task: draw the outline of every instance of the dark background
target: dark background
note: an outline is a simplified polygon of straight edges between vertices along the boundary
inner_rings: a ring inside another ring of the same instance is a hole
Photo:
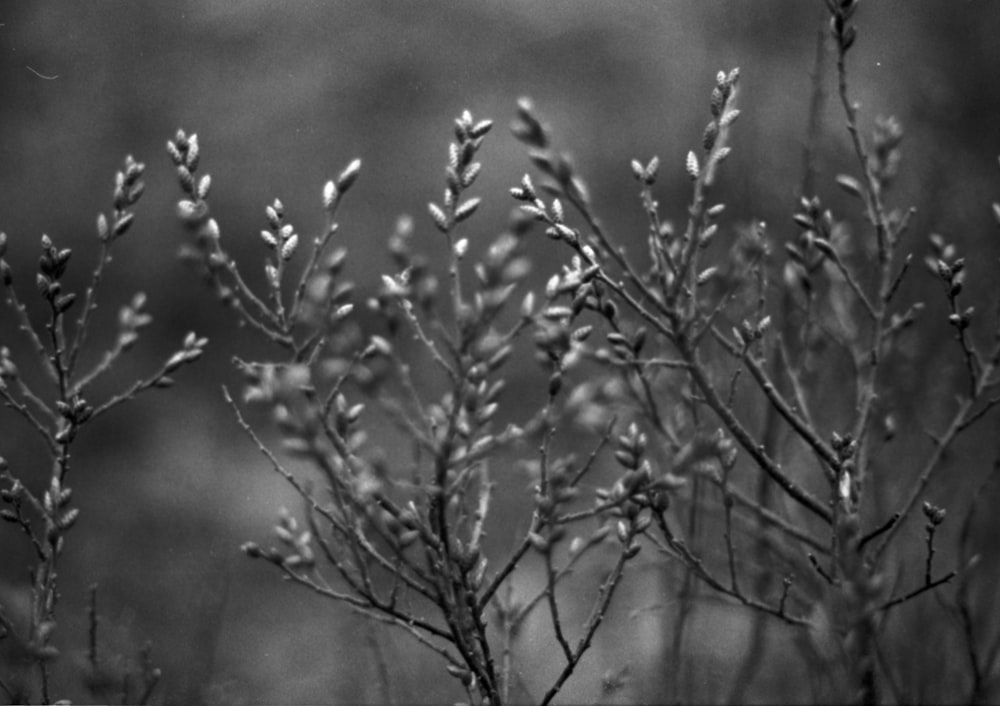
[[[160,696],[170,702],[336,702],[379,699],[368,630],[384,645],[398,701],[457,698],[441,667],[405,637],[388,637],[340,609],[282,585],[275,572],[241,557],[240,542],[267,538],[278,506],[295,502],[238,430],[220,395],[220,383],[240,388],[229,357],[257,345],[207,295],[194,273],[175,259],[184,234],[173,213],[179,191],[163,145],[179,126],[200,136],[203,171],[213,175],[212,205],[228,247],[250,272],[264,254],[259,239],[264,206],[278,196],[300,233],[321,228],[320,191],[353,157],[363,158],[362,175],[340,211],[341,235],[362,297],[390,268],[383,245],[400,213],[415,215],[418,241],[432,254],[442,252],[425,205],[439,197],[452,121],[465,108],[497,124],[481,154],[485,170],[474,191],[486,199],[469,232],[473,249],[501,230],[512,204],[506,192],[530,166],[506,127],[519,96],[531,96],[592,187],[596,209],[622,241],[642,243],[644,220],[628,161],[658,155],[663,162],[658,193],[663,211],[682,221],[688,195],[683,156],[699,144],[716,71],[741,67],[741,115],[717,191],[730,225],[765,219],[778,241],[796,234],[790,216],[798,195],[813,57],[823,2],[411,2],[3,2],[0,7],[0,220],[23,298],[34,301],[31,283],[41,233],[74,250],[70,282],[81,283],[96,255],[94,218],[110,209],[112,178],[127,153],[146,163],[147,192],[137,208],[137,223],[118,247],[91,340],[94,355],[112,338],[117,307],[137,290],[146,291],[155,320],[134,352],[100,388],[108,394],[154,368],[192,328],[212,340],[204,360],[181,373],[173,391],[151,393],[89,427],[77,445],[71,481],[82,515],[63,564],[60,638],[72,662],[86,643],[83,604],[89,583],[98,582],[108,650],[128,654],[149,638],[165,675]],[[928,233],[943,232],[970,254],[970,297],[993,300],[999,237],[988,206],[1000,197],[1000,83],[1000,5],[989,0],[939,3],[885,0],[860,4],[860,38],[850,57],[852,88],[866,134],[876,115],[896,114],[906,129],[903,170],[891,203],[918,206],[909,246],[922,257]],[[569,700],[592,700],[601,673],[630,662],[641,678],[656,671],[657,623],[627,613],[627,606],[651,604],[652,577],[615,599],[622,613],[599,639],[590,662],[565,693]],[[850,205],[831,182],[837,172],[853,169],[843,115],[830,96],[821,143],[819,193],[842,212]],[[913,418],[940,419],[928,401],[942,387],[941,348],[949,344],[945,325],[923,344],[909,388]],[[45,470],[44,450],[20,419],[0,409],[0,452],[25,477]],[[28,555],[19,536],[0,532],[0,602],[23,601]],[[967,478],[982,477],[995,451],[989,435],[961,447]],[[725,651],[740,624],[719,613],[702,630],[709,655]],[[10,345],[29,379],[38,380],[6,309],[0,313],[0,345]],[[564,254],[541,236],[531,247],[541,281]],[[920,271],[906,294],[937,296],[933,279]],[[539,686],[544,666],[526,666],[525,681]],[[959,494],[954,485],[937,490],[943,499]],[[834,86],[829,63],[824,85]]]

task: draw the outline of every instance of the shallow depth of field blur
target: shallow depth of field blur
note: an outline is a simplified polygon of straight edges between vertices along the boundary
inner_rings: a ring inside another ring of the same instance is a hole
[[[179,190],[163,144],[180,127],[200,135],[203,171],[213,176],[213,212],[244,273],[259,268],[264,205],[279,197],[291,222],[305,235],[322,227],[320,188],[356,156],[363,160],[361,176],[339,211],[340,234],[361,301],[391,267],[383,248],[399,214],[415,216],[417,241],[435,258],[443,251],[425,204],[440,197],[452,121],[464,109],[497,122],[481,153],[483,173],[474,191],[485,200],[467,232],[474,248],[503,229],[513,203],[506,192],[531,165],[506,128],[518,98],[530,95],[590,184],[596,209],[622,240],[643,248],[644,218],[628,161],[661,157],[660,208],[679,221],[688,198],[683,156],[700,142],[716,71],[741,67],[741,114],[715,194],[731,226],[762,218],[777,241],[792,236],[815,45],[823,4],[820,0],[768,2],[387,2],[7,2],[0,7],[0,227],[10,238],[7,258],[29,286],[42,232],[74,251],[69,282],[82,282],[96,256],[95,215],[110,208],[112,178],[127,153],[146,164],[146,188],[133,228],[117,247],[91,341],[99,351],[102,331],[111,338],[118,306],[142,289],[154,319],[135,351],[100,388],[110,393],[155,367],[191,329],[211,339],[204,359],[179,373],[173,390],[151,392],[87,428],[76,448],[71,483],[82,513],[61,566],[60,643],[70,667],[86,647],[86,587],[98,582],[105,649],[129,654],[148,639],[164,676],[157,698],[169,703],[358,702],[379,699],[373,645],[382,645],[397,702],[453,700],[461,696],[437,659],[408,638],[366,623],[342,608],[284,584],[272,568],[247,560],[237,549],[245,539],[267,540],[279,506],[299,507],[236,425],[222,398],[221,385],[242,386],[229,358],[261,344],[239,328],[175,254],[186,233],[174,217]],[[988,205],[1000,199],[1000,83],[1000,4],[986,0],[941,3],[885,0],[860,5],[860,37],[848,60],[866,133],[877,115],[897,115],[906,130],[902,171],[891,202],[919,208],[908,238],[919,255],[930,232],[942,232],[969,255],[970,300],[993,302],[1000,238]],[[639,563],[617,597],[592,651],[562,696],[571,702],[599,699],[601,675],[628,667],[631,700],[656,701],[666,680],[662,655],[670,636],[661,574]],[[742,612],[707,610],[697,625],[687,694],[716,701],[713,679],[741,658]],[[968,487],[984,477],[997,455],[996,435],[986,428],[955,446],[956,461],[928,493],[958,518],[968,506]],[[906,420],[931,426],[941,418],[926,402],[947,384],[950,335],[944,326],[916,345]],[[836,174],[853,168],[842,112],[827,100],[816,189],[842,214],[853,207],[832,184]],[[23,601],[29,553],[21,535],[0,527],[0,603]],[[0,408],[0,453],[19,471],[49,461],[22,419]],[[526,477],[512,470],[500,488],[493,542],[500,549],[528,501]],[[783,701],[799,693],[780,663],[771,663],[752,698]],[[10,345],[28,378],[38,380],[8,309],[0,310],[0,345]],[[539,233],[529,249],[541,282],[567,254]],[[939,283],[921,270],[906,286],[940,306]],[[528,689],[551,671],[537,654],[520,665]],[[538,381],[526,365],[507,402]],[[913,523],[904,541],[920,543],[920,523]],[[530,624],[520,646],[531,655]]]

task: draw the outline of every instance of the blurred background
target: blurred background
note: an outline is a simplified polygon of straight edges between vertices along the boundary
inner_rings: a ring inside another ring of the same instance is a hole
[[[93,356],[112,340],[118,308],[136,291],[146,291],[154,320],[135,350],[98,389],[108,395],[157,366],[191,329],[212,339],[204,360],[180,373],[174,390],[148,394],[90,426],[77,444],[71,483],[82,514],[62,567],[61,642],[70,661],[83,659],[87,586],[97,582],[107,651],[130,655],[147,639],[165,676],[157,697],[166,703],[376,702],[374,643],[386,653],[394,700],[432,702],[461,697],[439,666],[406,637],[387,636],[337,607],[283,585],[276,572],[239,554],[243,540],[268,540],[278,506],[295,502],[237,428],[219,387],[241,388],[229,357],[258,345],[213,300],[175,253],[185,236],[173,209],[180,192],[163,145],[179,127],[200,136],[203,172],[213,175],[213,213],[245,273],[262,260],[263,208],[277,196],[301,234],[322,228],[321,186],[357,156],[363,159],[362,175],[340,210],[340,241],[351,251],[350,273],[363,297],[391,267],[383,247],[400,213],[415,215],[417,241],[431,254],[443,252],[425,205],[440,198],[453,119],[465,109],[497,123],[480,155],[485,167],[474,191],[485,200],[469,231],[474,249],[502,230],[512,204],[507,192],[531,166],[506,127],[518,98],[530,95],[592,188],[596,210],[621,241],[641,243],[646,227],[628,161],[662,159],[658,190],[662,211],[682,221],[688,196],[683,157],[700,143],[716,71],[741,67],[741,115],[716,192],[731,226],[764,219],[777,241],[797,234],[790,217],[797,200],[821,0],[759,3],[558,1],[452,2],[54,2],[3,0],[0,9],[0,218],[21,296],[35,304],[32,284],[41,233],[74,250],[68,281],[82,285],[96,255],[95,218],[110,211],[113,176],[127,153],[148,165],[134,229],[118,244],[91,338]],[[970,255],[969,300],[993,297],[1000,240],[988,204],[1000,198],[1000,83],[1000,4],[986,0],[945,3],[884,0],[861,5],[850,68],[866,134],[878,115],[896,115],[905,127],[904,165],[891,203],[917,206],[909,244],[922,257],[928,234],[939,231]],[[631,664],[631,699],[657,700],[662,636],[638,608],[656,609],[654,573],[622,592],[588,662],[564,694],[571,703],[600,698],[600,676]],[[831,178],[853,167],[842,114],[831,97],[826,106],[816,190],[841,214],[850,206]],[[941,418],[927,403],[940,390],[947,326],[925,343],[910,372],[911,411],[930,426]],[[717,612],[704,618],[704,669],[692,676],[697,698],[714,701],[713,673],[739,645],[740,624]],[[25,476],[47,457],[21,419],[0,408],[0,453]],[[991,432],[960,445],[958,469],[936,493],[945,501],[986,473],[997,448]],[[23,601],[29,555],[20,535],[0,531],[0,603]],[[0,345],[10,346],[28,379],[39,380],[7,309],[0,311]],[[542,282],[564,254],[541,235],[530,247]],[[523,643],[525,683],[535,689],[551,677],[532,658],[530,633]],[[922,271],[910,279],[908,297],[937,292],[934,279]],[[790,694],[777,664],[759,697]],[[834,88],[830,62],[823,83]]]

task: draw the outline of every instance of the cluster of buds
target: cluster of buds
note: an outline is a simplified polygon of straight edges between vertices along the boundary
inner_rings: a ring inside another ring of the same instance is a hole
[[[518,284],[530,271],[530,263],[521,253],[521,232],[504,232],[491,243],[482,259],[474,265],[477,286],[470,305],[466,303],[455,311],[460,336],[459,347],[463,348],[481,339],[490,338],[498,315],[508,303]]]
[[[647,530],[652,522],[651,512],[662,513],[669,507],[669,497],[667,491],[671,490],[670,484],[663,478],[654,481],[652,469],[648,459],[644,458],[648,441],[646,436],[633,421],[624,433],[616,438],[615,460],[625,471],[610,489],[599,488],[596,493],[599,502],[612,505],[610,515],[618,518],[615,527],[616,536],[625,549],[627,558],[635,557],[642,547],[634,540]]]
[[[563,275],[552,275],[545,288],[546,298],[550,303],[565,293],[573,297],[569,306],[552,304],[535,313],[535,293],[529,292],[521,304],[521,314],[524,319],[534,321],[538,327],[534,337],[536,348],[536,359],[543,365],[552,367],[554,371],[550,380],[549,389],[550,396],[555,396],[561,388],[561,374],[579,360],[582,342],[592,333],[592,326],[574,327],[574,321],[588,303],[588,298],[593,290],[590,280],[597,271],[596,265],[591,272],[585,272],[578,257],[574,257],[572,267],[563,267]]]
[[[669,494],[676,491],[685,484],[685,480],[669,472],[655,478],[649,459],[645,457],[648,441],[646,434],[640,431],[634,421],[616,440],[615,461],[625,471],[610,488],[599,488],[596,492],[598,503],[611,506],[611,515],[622,518],[628,522],[630,535],[639,534],[648,527],[650,520],[648,513],[639,516],[642,510],[649,508],[652,512],[663,513],[669,506]]]
[[[79,509],[69,507],[72,496],[71,489],[63,486],[57,476],[53,476],[50,482],[50,487],[43,493],[42,504],[45,515],[46,532],[45,536],[47,540],[57,553],[61,551],[64,533],[74,525],[79,515]]]
[[[354,159],[341,172],[335,180],[330,180],[324,185],[322,203],[328,217],[326,232],[313,243],[312,263],[306,274],[307,286],[298,296],[304,293],[304,298],[297,302],[302,308],[294,313],[301,320],[317,324],[322,328],[332,331],[353,311],[353,304],[348,302],[354,290],[353,282],[338,279],[347,257],[347,249],[340,247],[322,257],[327,241],[338,231],[338,224],[333,219],[340,200],[356,181],[360,173],[361,159]],[[293,232],[287,235],[286,224],[282,223],[275,234],[283,238],[280,244],[276,236],[273,248],[283,261],[292,257],[297,244],[297,236]],[[270,211],[265,211],[273,231],[275,227]],[[271,208],[280,205],[280,200],[276,199]],[[275,281],[267,271],[269,281]],[[290,244],[294,235],[296,244]]]
[[[734,337],[739,345],[745,350],[749,348],[752,344],[762,339],[771,325],[771,320],[770,316],[764,316],[759,322],[753,323],[745,319],[741,323],[739,327],[734,326],[732,330]]]
[[[187,135],[183,130],[178,130],[174,140],[167,142],[167,151],[176,168],[178,182],[186,198],[179,201],[177,205],[177,213],[182,222],[194,232],[200,245],[207,249],[219,240],[220,230],[215,220],[208,217],[208,205],[206,201],[211,187],[211,177],[207,174],[197,177],[200,154],[198,138],[196,134]],[[225,263],[207,263],[219,267]]]
[[[262,230],[260,234],[263,241],[281,260],[286,262],[291,259],[295,252],[299,242],[299,237],[290,223],[286,223],[284,219],[284,207],[280,199],[275,199],[273,203],[265,208],[265,213],[269,226],[269,230]],[[268,265],[268,281],[275,285],[277,275],[273,265]]]
[[[546,233],[549,237],[555,240],[564,240],[573,246],[579,246],[580,239],[578,231],[566,224],[564,208],[561,201],[557,198],[552,199],[551,205],[547,205],[539,196],[529,175],[525,174],[522,178],[520,185],[510,189],[511,196],[517,201],[521,202],[520,210],[523,214],[536,220],[547,224]]]
[[[55,314],[60,315],[69,309],[75,301],[76,295],[72,293],[62,294],[62,287],[60,280],[65,273],[71,253],[70,249],[57,249],[48,235],[43,235],[41,239],[42,254],[39,261],[39,271],[36,276],[36,284],[39,291],[52,308]]]
[[[958,295],[963,289],[965,276],[965,262],[964,258],[958,258],[949,263],[942,259],[937,260],[936,265],[936,272],[944,284],[949,297],[952,298]]]
[[[56,400],[55,405],[57,411],[62,420],[56,433],[53,438],[57,443],[64,444],[70,443],[76,435],[77,428],[88,420],[92,415],[94,411],[93,407],[85,402],[80,396],[76,395],[68,401]]]
[[[297,315],[299,320],[313,324],[318,328],[332,333],[340,329],[339,324],[349,317],[354,309],[351,299],[355,289],[354,282],[340,278],[347,255],[346,248],[336,248],[325,257],[322,264],[308,280],[301,303],[301,308]]]
[[[370,302],[371,307],[381,313],[389,326],[390,333],[394,333],[398,326],[393,307],[389,306],[390,301],[398,297],[404,297],[413,302],[421,311],[429,311],[433,308],[440,286],[437,278],[430,269],[428,261],[424,255],[414,252],[413,245],[414,222],[410,216],[401,216],[397,221],[393,232],[388,241],[389,254],[398,272],[404,274],[389,278],[393,284],[385,283],[378,297]]]
[[[963,289],[966,275],[965,264],[965,258],[957,256],[957,250],[953,244],[946,243],[943,237],[938,234],[932,234],[930,238],[931,254],[925,258],[925,262],[932,273],[936,275],[942,283],[951,306],[952,311],[949,317],[949,322],[960,334],[969,327],[974,313],[974,307],[970,306],[960,311],[956,300]]]
[[[944,522],[946,515],[946,510],[929,502],[924,502],[922,506],[922,511],[928,522],[928,530],[935,528]]]
[[[735,115],[732,105],[739,76],[739,68],[734,68],[728,72],[718,71],[716,79],[716,85],[713,89],[711,96],[710,110],[713,118],[717,120],[716,130],[728,127],[738,116],[738,110]],[[703,145],[706,153],[711,151],[715,145],[714,139],[719,135],[707,126]]]
[[[297,520],[288,513],[287,509],[282,509],[278,522],[274,528],[275,533],[279,540],[286,548],[284,562],[286,566],[293,567],[301,566],[307,568],[315,564],[315,556],[311,547],[312,533],[307,529],[300,531]]]
[[[269,363],[257,365],[243,364],[242,370],[248,382],[243,398],[247,402],[262,402],[270,408],[275,422],[282,435],[282,446],[290,453],[305,456],[311,455],[319,438],[322,422],[320,408],[308,399],[308,394],[315,390],[312,370],[304,364],[278,365]],[[334,416],[334,425],[345,431],[353,425],[360,416],[363,406],[356,409],[348,404],[342,395],[336,395],[331,401],[329,413]],[[364,439],[359,437],[356,441],[360,444]],[[344,440],[349,444],[352,440],[348,438]]]
[[[609,426],[617,415],[619,408],[629,404],[631,392],[625,379],[620,375],[607,375],[581,380],[573,388],[566,401],[566,411],[578,427],[593,433],[603,433]],[[607,350],[602,348],[595,351],[595,357],[599,360],[608,355]]]
[[[555,460],[549,464],[544,490],[541,485],[536,485],[534,500],[539,517],[544,523],[549,523],[558,513],[560,508],[576,499],[580,493],[579,489],[574,483],[576,469],[570,457],[562,457]],[[555,528],[549,540],[561,539],[562,535],[562,528]]]
[[[614,453],[615,460],[626,471],[619,481],[625,494],[629,496],[648,485],[652,479],[652,471],[648,460],[644,458],[648,442],[647,435],[639,430],[638,426],[633,421],[624,433],[615,438],[617,447]]]
[[[311,545],[313,533],[309,530],[300,530],[297,520],[283,507],[280,512],[279,520],[274,529],[276,536],[283,546],[284,550],[274,547],[265,549],[253,542],[247,542],[241,546],[241,550],[251,558],[263,558],[280,566],[290,569],[308,569],[315,565],[315,553]]]
[[[879,115],[876,120],[873,136],[873,149],[868,160],[869,168],[873,176],[884,189],[897,174],[901,155],[899,147],[904,134],[902,126],[898,119],[893,116],[883,117]]]
[[[811,274],[825,258],[836,258],[836,253],[832,241],[835,231],[836,224],[829,209],[823,209],[818,196],[809,199],[803,196],[800,200],[799,209],[793,216],[794,222],[802,229],[797,243],[786,243],[786,250],[790,258]]]
[[[8,462],[0,455],[0,476],[11,484],[9,488],[0,489],[0,500],[12,507],[0,509],[0,518],[7,522],[21,525],[28,529],[29,523],[22,513],[22,504],[27,491],[22,482],[10,475]]]
[[[332,426],[340,437],[349,441],[348,446],[359,447],[363,439],[359,437],[354,439],[353,434],[363,432],[357,431],[357,424],[366,406],[362,403],[350,404],[343,393],[337,393],[334,398],[330,413],[332,417]]]
[[[540,311],[534,320],[538,327],[534,337],[536,348],[536,359],[543,365],[550,366],[553,370],[549,385],[549,396],[555,396],[560,391],[563,373],[577,363],[583,355],[585,342],[594,330],[592,325],[575,326],[575,321],[583,311],[587,309],[601,312],[608,316],[615,316],[617,311],[611,303],[602,297],[595,279],[601,268],[592,261],[593,253],[589,246],[582,246],[583,257],[576,255],[568,266],[563,266],[561,274],[555,274],[549,280],[545,289],[546,298],[550,303],[562,296],[570,297],[569,305],[551,304]],[[534,305],[534,296],[530,293],[522,305],[522,316],[531,317]]]
[[[459,537],[452,537],[450,553],[454,561],[454,565],[465,578],[468,589],[459,591],[463,596],[467,606],[471,609],[476,609],[476,592],[480,590],[485,579],[488,566],[488,560],[482,553],[481,548],[472,542],[463,542]],[[466,620],[470,617],[466,614],[459,620]]]
[[[446,185],[441,206],[433,202],[428,204],[428,209],[437,228],[444,233],[449,233],[456,224],[469,218],[477,209],[481,202],[480,198],[476,197],[460,202],[460,194],[474,183],[481,169],[481,163],[473,160],[492,124],[490,120],[475,121],[469,111],[465,111],[455,124],[456,142],[449,144],[449,162],[446,171]]]
[[[734,466],[738,452],[734,441],[725,435],[722,429],[718,429],[713,433],[701,433],[697,434],[683,445],[674,455],[672,465],[672,475],[680,479],[692,472],[703,472],[710,471],[720,464],[724,470]]]
[[[536,149],[543,150],[550,147],[550,132],[548,126],[543,124],[534,114],[534,103],[528,98],[518,99],[516,116],[512,122],[510,128],[515,137],[521,141]]]
[[[836,263],[840,261],[840,254],[837,249],[843,245],[844,225],[836,221],[830,209],[824,209],[819,198],[815,196],[811,198],[802,197],[793,219],[801,230],[796,242],[784,244],[789,261],[785,271],[786,285],[801,287],[808,295],[813,289],[812,276],[828,261]],[[849,177],[840,177],[841,185],[856,181]]]
[[[641,352],[646,342],[648,331],[644,326],[638,326],[632,335],[617,331],[611,331],[606,334],[606,340],[611,345],[608,349],[603,348],[597,351],[596,356],[599,360],[605,360],[616,366],[633,366],[638,360]]]
[[[739,76],[739,69],[735,68],[728,72],[719,71],[716,78],[716,85],[712,90],[710,106],[712,119],[705,127],[703,135],[703,149],[705,154],[711,153],[717,146],[721,146],[718,139],[724,135],[725,130],[735,122],[739,115],[739,110],[732,107]]]
[[[490,426],[499,408],[498,399],[504,388],[504,382],[500,380],[490,381],[485,376],[485,365],[479,362],[471,369],[475,378],[464,382],[465,387],[458,399],[452,394],[446,394],[440,402],[428,406],[428,415],[435,430],[433,441],[439,452],[446,452],[448,464],[445,480],[449,485],[461,477],[467,477],[466,469],[472,464],[490,456],[499,448],[520,439],[524,432],[517,425],[509,425],[497,433],[490,431]]]
[[[641,183],[646,186],[651,186],[655,183],[657,176],[660,162],[658,157],[654,156],[644,166],[640,161],[633,159],[630,164],[634,177]]]
[[[489,247],[481,262],[476,263],[474,270],[480,288],[476,295],[475,307],[478,319],[491,320],[507,302],[515,287],[530,271],[530,261],[521,253],[521,237],[526,229],[523,224],[515,223],[515,231],[501,234]]]
[[[592,331],[591,325],[573,329],[572,311],[567,307],[552,306],[545,309],[537,320],[538,328],[534,336],[537,360],[552,371],[548,385],[548,394],[550,398],[556,397],[562,389],[563,376],[566,371],[575,365],[581,356],[583,343]]]
[[[199,337],[193,332],[189,332],[185,337],[182,343],[182,349],[173,354],[165,365],[165,373],[169,373],[174,371],[183,365],[187,364],[196,360],[201,357],[208,342],[208,339],[204,337]]]
[[[549,128],[537,118],[533,103],[528,98],[521,98],[517,104],[516,115],[511,125],[511,130],[514,136],[528,147],[529,158],[545,177],[540,186],[550,193],[563,196],[576,203],[586,205],[590,203],[589,191],[586,185],[576,172],[573,162],[566,153],[559,152],[552,148]]]
[[[198,138],[196,134],[187,135],[183,130],[178,130],[175,139],[167,142],[167,150],[176,168],[178,180],[182,190],[186,194],[195,202],[202,201],[207,197],[211,184],[211,179],[209,175],[203,175],[200,179],[196,179],[196,173],[199,165],[200,153]]]
[[[857,34],[856,26],[850,23],[850,19],[854,15],[860,0],[826,0],[827,6],[831,14],[830,29],[832,35],[837,43],[838,48],[841,54],[845,53],[855,42]]]
[[[420,538],[423,526],[416,505],[412,501],[401,510],[398,515],[394,515],[386,510],[379,508],[375,517],[379,525],[384,528],[390,540],[400,549],[404,549],[410,546]]]
[[[580,467],[573,455],[569,454],[549,461],[546,470],[544,484],[538,483],[535,487],[534,498],[539,530],[529,533],[528,539],[534,549],[543,555],[550,554],[557,543],[566,538],[568,525],[560,520],[568,505],[579,499],[581,492],[578,483],[590,468],[589,464]],[[604,522],[588,536],[574,536],[568,546],[569,555],[576,556],[603,542],[613,529]],[[541,480],[541,466],[538,461],[525,464],[532,475]]]
[[[568,308],[571,316],[575,318],[586,309],[596,311],[610,320],[614,319],[617,313],[616,309],[603,297],[595,282],[600,271],[599,265],[595,264],[593,251],[587,246],[582,246],[581,254],[572,256],[570,264],[562,267],[561,273],[555,274],[548,280],[545,290],[546,298],[551,301],[561,296],[567,296],[571,299]]]
[[[332,215],[344,193],[353,185],[359,176],[362,163],[361,160],[356,158],[339,174],[336,180],[330,180],[324,185],[323,194],[323,205],[325,210]]]
[[[140,292],[135,294],[129,303],[120,308],[118,318],[118,330],[117,347],[124,351],[132,347],[139,337],[139,330],[146,326],[152,321],[152,317],[143,310],[146,300],[146,295]]]
[[[719,71],[716,78],[716,85],[713,89],[710,104],[711,118],[704,129],[702,143],[705,164],[701,166],[694,151],[690,151],[686,158],[685,169],[689,178],[693,181],[702,179],[704,184],[711,185],[717,168],[729,155],[730,149],[726,144],[726,138],[730,127],[741,113],[734,106],[739,73],[739,69],[735,68],[728,72]]]
[[[145,164],[135,161],[132,155],[127,155],[125,162],[124,170],[116,172],[113,200],[114,209],[110,226],[104,214],[99,214],[97,224],[98,237],[103,242],[110,242],[123,235],[130,228],[135,215],[128,209],[136,204],[144,191],[145,185],[141,178],[145,168]]]

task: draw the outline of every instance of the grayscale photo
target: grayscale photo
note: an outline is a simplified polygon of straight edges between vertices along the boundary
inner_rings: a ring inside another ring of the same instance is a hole
[[[0,20],[0,704],[461,704],[469,706],[611,704],[987,704],[1000,702],[1000,220],[1000,3],[993,0],[131,0],[3,0]]]

